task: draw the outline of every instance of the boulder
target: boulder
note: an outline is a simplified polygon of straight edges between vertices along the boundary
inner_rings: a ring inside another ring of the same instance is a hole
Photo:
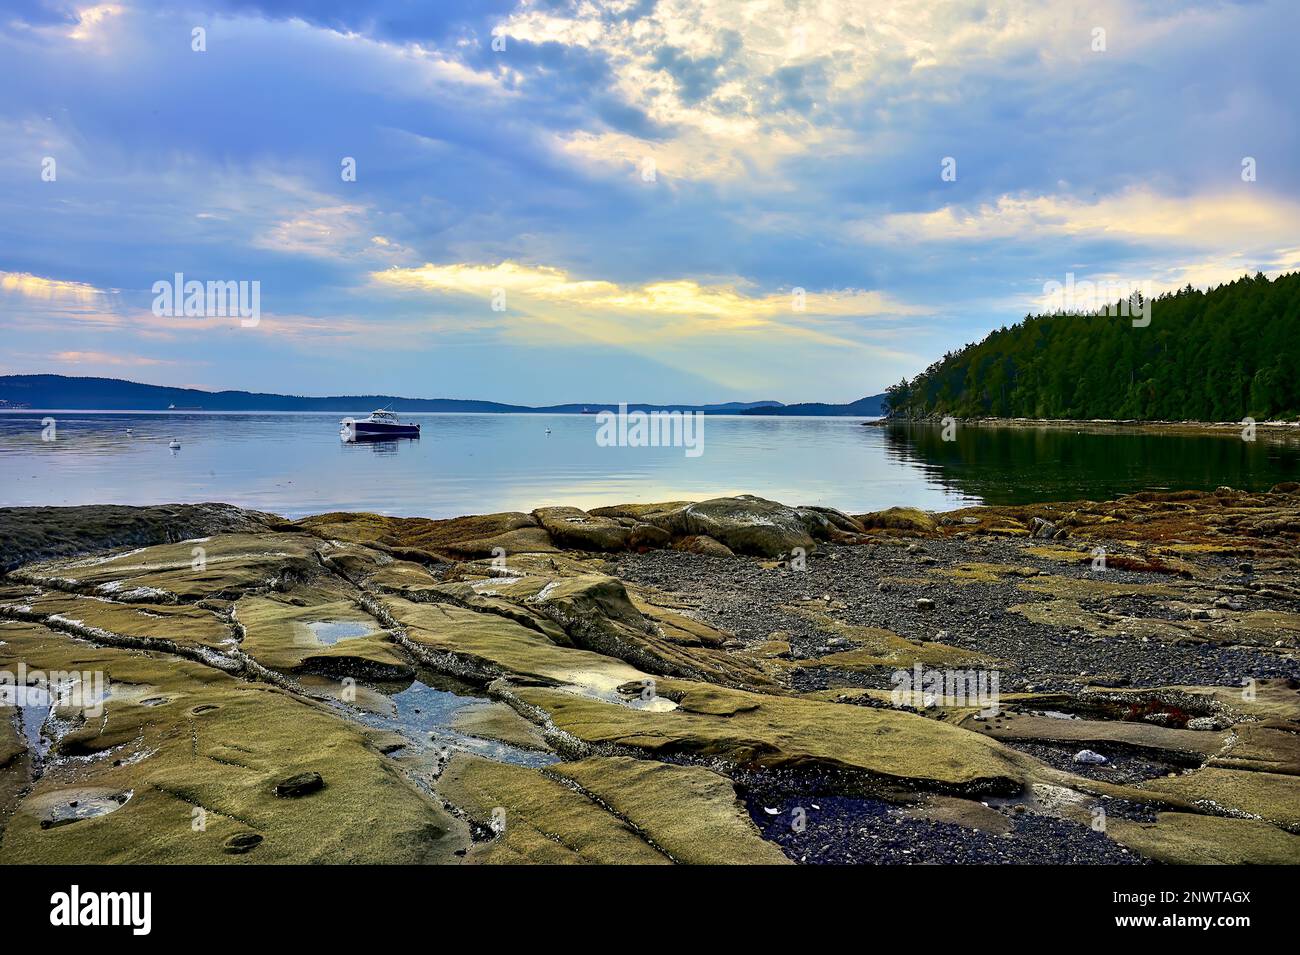
[[[664,548],[670,545],[672,538],[666,530],[649,523],[638,523],[633,525],[628,541],[628,546],[635,550]]]
[[[299,798],[321,790],[324,786],[323,778],[319,773],[314,771],[297,774],[281,781],[275,787],[275,794],[280,797],[291,798]]]
[[[509,554],[554,549],[549,537],[531,515],[520,512],[503,512],[439,520],[393,517],[367,513],[336,512],[304,518],[297,525],[323,538],[383,548],[395,554],[425,560],[442,554],[460,558],[490,557],[496,547]]]
[[[684,552],[714,557],[734,557],[735,555],[732,550],[710,536],[704,535],[693,535],[681,539],[674,544],[674,549]]]
[[[858,515],[855,519],[864,529],[880,529],[923,534],[935,533],[939,525],[934,516],[927,512],[919,509],[906,507],[892,507],[885,510]]]
[[[532,516],[559,546],[595,551],[613,551],[626,549],[629,545],[632,530],[613,518],[590,514],[575,507],[541,507],[533,511]]]
[[[670,522],[670,530],[681,536],[709,536],[736,553],[778,558],[796,547],[811,549],[815,543],[809,526],[820,526],[821,522],[798,509],[751,495],[719,498],[688,505],[680,511],[661,519]]]

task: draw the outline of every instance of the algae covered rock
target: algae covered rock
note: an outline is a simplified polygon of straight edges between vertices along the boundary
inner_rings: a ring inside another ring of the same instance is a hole
[[[1015,813],[985,794],[1023,795],[1017,808],[1085,823],[1094,797],[1123,799],[1146,813],[1113,813],[1106,835],[1145,857],[1170,862],[1295,861],[1300,777],[1300,693],[1293,675],[1296,633],[1292,509],[1263,495],[1148,495],[1121,502],[969,509],[959,521],[897,508],[856,519],[828,508],[793,508],[755,496],[595,509],[551,508],[439,521],[335,513],[292,525],[233,511],[234,532],[130,545],[93,556],[58,551],[0,581],[0,672],[18,666],[102,670],[109,678],[103,713],[60,703],[35,735],[23,720],[0,723],[0,860],[24,862],[513,862],[782,863],[786,856],[760,835],[738,795],[790,784],[910,806],[906,816],[997,833],[1019,831]],[[997,669],[1022,686],[1027,653],[1051,642],[1050,667],[1027,674],[1051,694],[1005,694],[1000,718],[977,720],[970,705],[909,711],[884,687],[888,669]],[[1147,652],[1184,670],[1130,671],[1132,688],[1109,689],[1095,662]],[[804,577],[764,559],[818,543],[870,542],[866,549],[825,548]],[[1198,686],[1197,663],[1219,655],[1253,683],[1250,695],[1237,686]],[[1024,537],[1047,521],[1081,541],[1076,551],[995,536],[1015,523]],[[1113,574],[1092,571],[1089,537],[1127,535],[1106,545]],[[1069,762],[1084,747],[1110,758],[1106,770]],[[728,557],[726,562],[647,552],[662,547]],[[423,689],[395,703],[391,677]],[[1031,711],[1039,706],[1082,715],[1071,720]],[[1084,667],[1064,662],[1094,643]],[[356,676],[355,695],[338,692],[344,676]],[[932,536],[922,548],[891,536]],[[1186,686],[1150,687],[1153,676]]]
[[[31,671],[102,673],[108,693],[65,708],[46,727],[42,774],[9,818],[0,839],[0,861],[44,864],[264,862],[273,863],[447,862],[469,843],[466,828],[418,789],[353,726],[326,708],[271,685],[240,680],[200,663],[155,652],[89,646],[35,624],[0,622],[0,669],[13,671],[21,660]],[[276,796],[276,784],[315,773],[329,783],[300,799]],[[84,801],[91,792],[124,795],[124,800]],[[88,812],[54,826],[68,807]]]
[[[0,574],[29,563],[114,548],[150,546],[188,539],[235,533],[257,533],[282,522],[272,515],[241,509],[230,504],[181,504],[140,507],[113,505],[90,505],[71,507],[42,507],[0,508]]]
[[[457,754],[440,777],[439,790],[445,798],[465,811],[474,823],[497,834],[495,842],[475,850],[472,861],[509,864],[522,863],[672,864],[670,859],[640,836],[632,827],[569,786],[534,769],[492,762],[475,756]]]
[[[485,683],[507,674],[555,685],[582,685],[609,692],[625,682],[649,679],[649,675],[617,659],[571,646],[558,645],[542,633],[505,617],[442,604],[418,603],[396,598],[384,598],[380,607],[403,632],[407,646],[423,663],[448,673]]]
[[[1300,830],[1300,777],[1279,773],[1222,769],[1210,766],[1172,777],[1163,777],[1144,783],[1142,787],[1178,796],[1200,805],[1256,817],[1293,832]]]
[[[624,550],[630,545],[631,529],[618,521],[608,517],[590,514],[573,507],[547,507],[534,510],[532,515],[550,535],[552,540],[561,546],[587,550],[604,551]]]
[[[734,552],[728,547],[708,535],[692,535],[681,539],[674,544],[674,549],[703,556],[728,558],[736,556]]]
[[[667,520],[681,529],[683,535],[706,536],[716,540],[737,553],[771,557],[783,556],[796,547],[810,549],[816,544],[809,528],[819,524],[798,509],[751,495],[744,495],[733,498],[717,498],[689,505]]]
[[[358,610],[351,600],[323,600],[301,607],[277,597],[247,596],[238,601],[234,609],[234,617],[243,632],[242,650],[258,662],[270,669],[288,673],[308,672],[326,675],[397,679],[408,678],[415,672],[397,650],[391,637],[374,618]]]
[[[301,533],[266,533],[254,534],[240,533],[145,548],[103,558],[52,561],[25,566],[11,574],[17,580],[121,600],[148,603],[172,603],[212,597],[234,597],[249,591],[287,587],[293,583],[324,575],[318,556],[322,542]]]
[[[53,623],[61,629],[83,637],[104,639],[121,638],[123,643],[160,648],[167,643],[177,647],[218,649],[233,642],[232,628],[211,610],[188,604],[155,604],[106,601],[53,591],[1,602],[0,609],[17,618]]]
[[[1152,859],[1175,865],[1204,864],[1236,865],[1251,864],[1294,865],[1300,863],[1300,837],[1261,820],[1232,818],[1177,812],[1159,813],[1155,823],[1139,822],[1122,819],[1110,819],[1107,825],[1107,836]]]
[[[380,547],[396,555],[426,559],[447,555],[464,558],[491,557],[497,548],[511,554],[539,550],[555,550],[549,536],[531,515],[519,512],[506,512],[441,520],[392,517],[376,514],[337,512],[305,518],[296,525],[324,538]]]
[[[786,864],[788,860],[775,844],[764,841],[748,816],[729,779],[710,770],[614,756],[557,764],[545,770],[548,775],[567,780],[627,821],[674,861],[691,864]]]
[[[933,515],[917,508],[893,507],[885,510],[858,515],[856,519],[864,528],[889,530],[922,534],[929,534],[938,530],[938,523]]]
[[[665,679],[657,684],[657,693],[669,699],[680,698],[683,702],[673,711],[644,710],[537,687],[518,687],[512,691],[516,700],[580,742],[591,752],[687,753],[703,757],[716,757],[738,766],[777,768],[817,767],[846,773],[866,788],[905,789],[919,785],[966,792],[1017,792],[1026,778],[1023,759],[1001,745],[976,733],[905,712],[738,691]],[[700,704],[692,704],[690,693],[697,689],[702,695]]]
[[[623,758],[595,758],[538,769],[502,765],[468,755],[455,756],[439,782],[442,794],[469,813],[472,820],[495,833],[495,841],[475,851],[474,861],[494,863],[719,864],[784,864],[787,860],[776,846],[764,841],[744,811],[729,780],[708,770]]]

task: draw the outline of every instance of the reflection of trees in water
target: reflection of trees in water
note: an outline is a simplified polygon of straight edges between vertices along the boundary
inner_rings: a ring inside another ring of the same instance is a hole
[[[1275,483],[1300,478],[1300,445],[1294,439],[1276,440],[1261,435],[1256,442],[1244,442],[1236,432],[1221,434],[1155,434],[1139,431],[1110,431],[1052,427],[1009,427],[957,426],[954,441],[944,441],[940,424],[898,423],[884,427],[886,454],[894,460],[924,469],[934,481],[951,490],[995,504],[1078,499],[1104,499],[1149,488],[1208,489],[1223,485],[1246,489],[1266,489]]]

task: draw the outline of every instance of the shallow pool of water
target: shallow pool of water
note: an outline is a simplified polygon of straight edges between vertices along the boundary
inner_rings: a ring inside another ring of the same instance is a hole
[[[367,694],[366,706],[349,706],[349,715],[366,726],[395,733],[405,740],[407,753],[397,751],[392,755],[427,754],[442,751],[464,751],[498,761],[527,766],[544,766],[559,761],[554,754],[526,749],[501,742],[468,735],[455,728],[456,717],[462,710],[486,703],[489,699],[465,683],[423,670],[410,684],[380,686],[376,688],[384,695],[376,701],[374,692]]]
[[[352,639],[369,635],[376,632],[374,625],[362,622],[344,621],[319,621],[306,624],[316,641],[325,645],[333,645],[342,640]]]

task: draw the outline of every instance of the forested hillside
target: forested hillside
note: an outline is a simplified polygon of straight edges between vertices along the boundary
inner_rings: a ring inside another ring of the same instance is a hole
[[[945,357],[914,378],[887,389],[890,414],[903,417],[958,416],[1234,421],[1249,415],[1258,420],[1300,417],[1300,273],[1290,273],[1271,281],[1260,273],[1204,292],[1189,287],[1153,299],[1148,327],[1135,327],[1130,317],[1063,314],[1031,316]]]

